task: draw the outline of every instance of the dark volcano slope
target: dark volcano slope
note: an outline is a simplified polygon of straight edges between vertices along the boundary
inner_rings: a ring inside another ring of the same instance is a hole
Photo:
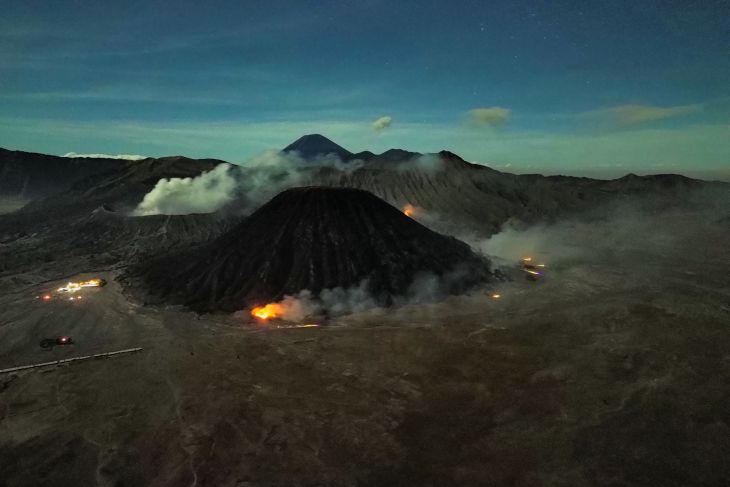
[[[87,177],[114,172],[124,167],[129,162],[117,159],[95,158],[71,158],[18,151],[12,151],[0,148],[0,196],[6,195],[23,197],[33,199],[45,196],[67,189],[74,183]]]
[[[191,159],[179,156],[154,159],[147,159],[139,161],[125,161],[115,169],[93,175],[76,182],[68,189],[33,201],[15,213],[0,215],[0,241],[8,240],[12,234],[21,230],[27,233],[46,233],[65,228],[88,216],[95,209],[105,205],[110,206],[122,212],[128,212],[134,209],[147,193],[163,178],[178,178],[195,177],[206,171],[209,171],[224,162],[213,159]]]
[[[140,278],[148,302],[183,304],[196,311],[236,311],[249,306],[270,302],[306,289],[316,294],[323,289],[358,286],[364,278],[368,280],[370,293],[385,305],[394,296],[404,294],[415,278],[424,273],[447,275],[453,271],[466,269],[447,291],[460,292],[489,277],[488,262],[478,256],[463,242],[431,231],[372,194],[359,189],[307,187],[290,189],[279,194],[244,221],[212,243],[188,252],[158,259],[132,268],[122,280],[130,284]]]
[[[101,207],[82,217],[65,219],[63,225],[56,226],[48,232],[30,233],[19,228],[15,233],[5,235],[0,230],[0,278],[6,273],[32,270],[41,271],[50,278],[64,276],[82,269],[94,269],[126,266],[158,255],[181,251],[212,241],[240,221],[240,217],[221,213],[209,214],[130,216],[114,211],[109,207]]]

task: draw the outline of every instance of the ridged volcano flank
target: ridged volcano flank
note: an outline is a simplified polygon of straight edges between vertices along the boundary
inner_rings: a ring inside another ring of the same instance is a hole
[[[391,296],[404,294],[416,277],[423,273],[443,275],[460,268],[469,269],[450,290],[460,291],[489,277],[487,263],[471,251],[467,245],[455,239],[433,232],[370,193],[356,189],[310,187],[290,189],[281,193],[241,223],[209,245],[191,252],[158,260],[137,270],[153,300],[186,305],[196,311],[232,311],[267,302],[307,289],[315,293],[328,288],[356,286],[366,278],[373,296],[386,303]]]

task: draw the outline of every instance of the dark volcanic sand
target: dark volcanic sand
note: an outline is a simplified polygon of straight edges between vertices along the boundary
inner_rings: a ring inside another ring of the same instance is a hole
[[[5,291],[0,296],[0,362],[7,366],[133,346],[145,347],[140,354],[0,377],[0,485],[303,486],[672,486],[726,486],[730,477],[730,388],[730,300],[728,226],[697,214],[636,219],[634,227],[605,224],[577,225],[557,236],[550,228],[539,231],[550,272],[542,283],[519,281],[499,286],[503,299],[490,300],[485,290],[432,305],[373,311],[347,317],[328,328],[276,329],[242,327],[232,316],[197,316],[179,310],[140,306],[126,298],[110,274],[108,286],[87,294],[81,303],[35,301],[36,292],[59,286],[59,281]],[[70,331],[78,345],[45,353],[36,345],[40,336]]]

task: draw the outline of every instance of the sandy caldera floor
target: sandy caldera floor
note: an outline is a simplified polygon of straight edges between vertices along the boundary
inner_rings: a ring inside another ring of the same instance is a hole
[[[668,232],[646,244],[638,242],[633,231],[575,226],[568,230],[544,229],[540,243],[550,270],[542,283],[515,281],[430,305],[407,305],[394,310],[373,310],[343,317],[327,327],[294,329],[243,326],[230,316],[196,316],[183,310],[146,307],[129,301],[109,272],[69,277],[76,280],[98,275],[110,280],[105,288],[85,290],[81,302],[56,294],[48,302],[35,297],[64,284],[63,280],[19,287],[0,296],[0,368],[133,347],[144,347],[140,353],[58,367],[0,375],[0,486],[142,486],[410,486],[487,485],[504,486],[718,486],[730,483],[730,256],[727,227],[710,222],[686,233]],[[73,335],[76,345],[42,353],[38,340],[59,334]]]

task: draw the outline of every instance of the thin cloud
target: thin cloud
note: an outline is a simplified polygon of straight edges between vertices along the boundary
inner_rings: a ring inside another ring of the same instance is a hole
[[[483,108],[476,108],[469,111],[468,114],[469,121],[471,125],[479,127],[487,126],[494,127],[498,126],[506,122],[510,116],[511,110],[506,108],[498,107],[485,107]]]
[[[699,104],[695,104],[672,106],[667,107],[638,104],[626,104],[608,108],[595,110],[586,113],[588,116],[600,119],[606,119],[621,124],[628,125],[637,124],[682,116],[700,111],[703,107]]]
[[[371,125],[373,129],[377,132],[379,132],[389,127],[392,123],[392,117],[388,116],[384,116],[375,120]]]
[[[97,158],[110,159],[133,160],[139,160],[146,159],[147,156],[128,154],[120,154],[114,155],[97,153],[95,154],[81,154],[73,152],[70,152],[63,155],[63,157],[72,158]]]

